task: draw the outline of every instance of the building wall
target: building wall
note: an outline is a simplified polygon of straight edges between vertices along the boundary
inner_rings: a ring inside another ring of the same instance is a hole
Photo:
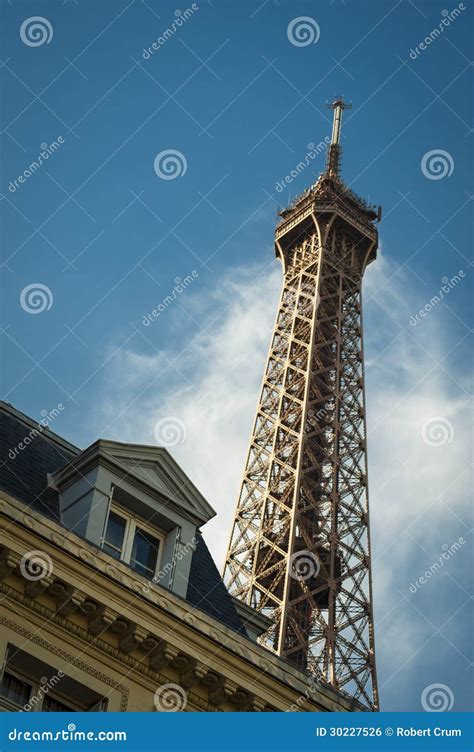
[[[175,708],[187,711],[320,711],[359,710],[354,702],[326,687],[311,685],[307,677],[257,644],[243,637],[159,585],[152,585],[125,565],[110,558],[107,554],[11,497],[0,493],[0,566],[2,595],[0,661],[4,662],[8,645],[23,651],[49,666],[52,673],[62,672],[64,676],[50,692],[57,694],[72,679],[106,699],[108,711],[151,711]],[[42,566],[31,567],[35,558]]]

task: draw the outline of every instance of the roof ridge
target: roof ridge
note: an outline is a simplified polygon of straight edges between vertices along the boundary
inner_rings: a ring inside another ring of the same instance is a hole
[[[27,415],[5,400],[0,400],[0,411],[10,415],[11,416],[28,427],[37,430],[39,425],[41,428],[41,435],[47,439],[61,446],[74,454],[81,453],[81,449],[47,427],[40,422]]]

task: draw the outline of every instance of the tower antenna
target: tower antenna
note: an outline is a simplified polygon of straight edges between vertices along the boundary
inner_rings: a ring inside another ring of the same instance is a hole
[[[341,151],[340,139],[342,123],[342,116],[344,109],[352,109],[352,104],[344,102],[343,98],[337,96],[332,103],[327,103],[327,107],[333,110],[333,124],[331,142],[328,152],[326,168],[326,173],[329,177],[338,178],[340,173]]]

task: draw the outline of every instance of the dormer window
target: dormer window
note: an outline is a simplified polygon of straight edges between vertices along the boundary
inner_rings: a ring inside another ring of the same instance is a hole
[[[102,546],[110,555],[117,559],[122,559],[123,549],[125,537],[126,524],[126,519],[113,512],[110,512],[107,527]]]
[[[110,511],[102,544],[102,548],[110,555],[130,565],[136,572],[149,579],[153,579],[157,571],[163,539],[162,535],[141,521],[113,507]]]
[[[197,530],[216,514],[165,448],[125,444],[100,439],[49,476],[49,487],[59,494],[61,521],[63,525],[116,559],[150,580],[156,577],[156,582],[183,598],[187,596],[191,566]],[[190,555],[181,555],[184,550]]]
[[[144,530],[136,528],[133,538],[133,543],[130,561],[131,568],[148,578],[153,578],[156,572],[158,560],[160,543],[159,539],[154,537]]]

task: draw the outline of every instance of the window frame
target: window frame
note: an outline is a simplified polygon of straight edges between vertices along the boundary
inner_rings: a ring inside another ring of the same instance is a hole
[[[101,539],[101,548],[109,555],[116,560],[123,561],[124,559],[126,543],[128,536],[129,520],[122,514],[115,509],[110,507],[107,513],[106,523],[105,525],[104,534]],[[116,557],[112,555],[109,551],[105,549],[105,545],[115,549],[116,547],[109,543],[106,538],[110,517],[111,514],[115,515],[125,522],[122,543],[120,551],[120,556]]]
[[[0,708],[12,711],[17,711],[22,710],[24,706],[30,702],[31,698],[38,687],[32,679],[25,676],[10,666],[6,662],[3,667],[0,678]],[[11,676],[20,682],[28,686],[30,691],[28,698],[25,703],[19,704],[2,693],[3,682],[5,674]]]
[[[67,708],[64,712],[89,712],[89,708],[79,704],[70,698],[52,690],[45,692],[44,687],[45,685],[33,677],[8,665],[7,660],[0,678],[0,683],[3,683],[3,675],[9,674],[29,687],[30,691],[28,699],[25,703],[19,704],[8,698],[0,692],[0,710],[4,710],[12,712],[49,712],[43,710],[43,705],[46,699],[50,699],[54,702],[59,703]],[[100,712],[106,712],[106,698],[100,697],[96,704],[101,706]],[[38,698],[31,709],[22,711],[36,696]]]
[[[152,576],[149,579],[152,580],[159,571],[165,542],[165,535],[159,529],[148,523],[137,515],[130,511],[124,509],[113,500],[113,488],[110,497],[110,501],[104,528],[104,533],[101,539],[100,547],[106,553],[108,553],[104,547],[107,542],[106,537],[110,514],[114,514],[124,520],[125,524],[121,556],[115,561],[120,561],[128,566],[138,575],[148,579],[145,575],[135,569],[131,563],[135,534],[138,529],[158,540],[159,544],[156,563]]]

